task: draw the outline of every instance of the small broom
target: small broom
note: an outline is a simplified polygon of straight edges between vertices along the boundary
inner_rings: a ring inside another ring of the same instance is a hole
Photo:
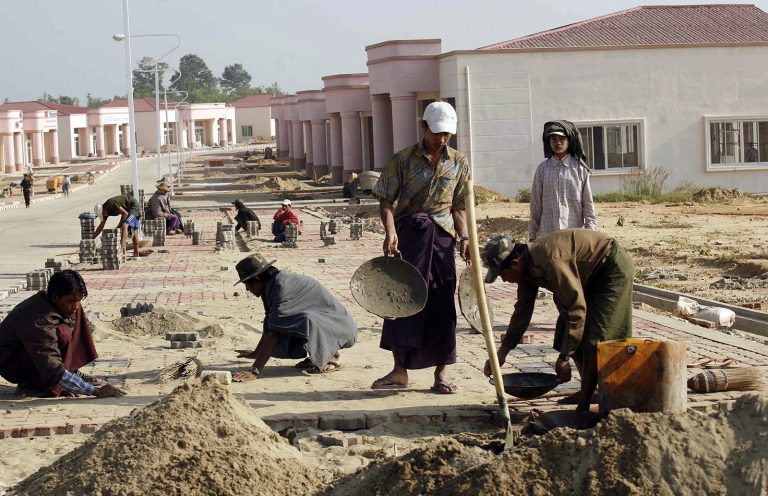
[[[755,367],[742,367],[733,369],[712,369],[699,373],[688,379],[687,384],[688,388],[697,393],[707,393],[729,391],[747,391],[763,389],[764,383],[764,379],[762,371]]]
[[[153,379],[153,383],[165,383],[173,380],[186,379],[199,376],[202,370],[202,364],[197,355],[180,361],[175,362],[161,370]]]

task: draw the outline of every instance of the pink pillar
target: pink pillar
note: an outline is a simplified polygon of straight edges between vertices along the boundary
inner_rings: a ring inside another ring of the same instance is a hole
[[[191,119],[188,123],[187,131],[188,143],[188,147],[193,150],[196,146],[195,133],[195,121]]]
[[[121,153],[127,156],[130,152],[130,128],[129,124],[121,124],[120,128],[122,136],[122,144]],[[90,150],[90,144],[89,145],[89,152]],[[88,144],[90,141],[88,139]]]
[[[326,139],[325,120],[311,120],[312,139],[313,172],[316,179],[328,174]]]
[[[59,159],[58,136],[58,131],[55,129],[49,131],[49,138],[51,141],[50,149],[51,147],[51,153],[50,160],[52,164],[59,164]]]
[[[278,123],[279,127],[279,133],[278,131],[279,141],[278,145],[279,151],[278,158],[286,158],[289,156],[290,132],[290,125],[288,120],[284,119],[280,119]]]
[[[226,132],[226,119],[218,119],[218,127],[219,135],[218,142],[222,147],[226,146],[227,139]]]
[[[223,121],[223,129],[222,146],[230,146],[229,138],[229,134],[230,124],[233,121],[230,119],[226,119],[226,117]],[[233,144],[236,142],[236,138],[237,137],[233,136]]]
[[[304,148],[303,126],[301,121],[292,121],[292,141],[294,150],[292,163],[290,164],[297,170],[303,170],[305,165],[306,158]]]
[[[381,172],[394,155],[392,125],[392,108],[387,94],[381,95],[372,95],[373,141],[374,141],[374,170]]]
[[[14,159],[15,169],[18,172],[22,171],[24,167],[24,146],[23,135],[20,131],[13,134],[14,155],[15,155]],[[6,162],[6,166],[10,165]]]
[[[286,158],[289,164],[293,163],[293,158],[295,151],[293,143],[292,125],[292,121],[288,120],[286,123],[286,146],[287,144],[286,153]]]
[[[3,154],[4,164],[4,172],[9,175],[15,171],[15,167],[14,138],[13,134],[6,134],[2,136],[4,152]]]
[[[304,121],[302,122],[304,138],[304,148],[306,157],[305,168],[305,172],[307,176],[312,177],[313,173],[314,156],[313,155],[313,141],[312,126],[310,121]]]
[[[330,169],[332,176],[332,184],[343,184],[343,149],[342,128],[341,117],[337,112],[330,115],[330,129],[331,137],[330,141],[331,149],[331,158]]]
[[[42,131],[34,131],[32,134],[32,152],[33,158],[32,162],[34,166],[40,166],[44,164],[44,152],[42,135]]]
[[[96,155],[99,157],[105,157],[105,142],[104,129],[103,125],[96,125]]]
[[[417,137],[417,127],[416,96],[413,92],[407,95],[397,96],[391,96],[392,104],[393,151],[397,152],[407,147],[415,144]]]
[[[346,176],[351,172],[359,173],[362,172],[362,147],[361,124],[359,112],[341,112],[342,139],[343,161],[343,174],[342,181],[346,180]]]
[[[120,134],[119,129],[120,125],[111,126],[110,134],[110,138],[111,144],[109,151],[110,154],[117,154],[120,150]]]

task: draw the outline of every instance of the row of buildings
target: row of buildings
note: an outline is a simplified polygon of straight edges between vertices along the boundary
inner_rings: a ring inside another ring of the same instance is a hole
[[[480,48],[443,53],[439,39],[394,40],[366,46],[367,72],[322,76],[322,87],[280,96],[270,102],[276,125],[278,154],[314,176],[331,172],[336,183],[349,173],[383,169],[394,152],[421,139],[419,123],[424,108],[434,100],[448,101],[457,109],[459,123],[453,146],[471,155],[476,182],[510,196],[530,185],[536,165],[543,159],[542,131],[545,121],[565,118],[576,123],[584,140],[595,192],[620,190],[624,179],[656,166],[669,172],[668,186],[686,182],[701,186],[719,186],[755,192],[768,192],[768,19],[768,15],[753,5],[699,5],[639,7]]]
[[[28,165],[38,166],[47,163],[57,164],[63,161],[74,161],[88,157],[105,157],[128,153],[131,137],[127,99],[118,99],[98,108],[91,108],[40,101],[12,102],[0,105],[0,173],[10,174],[20,172]],[[154,98],[138,98],[134,99],[136,145],[142,150],[153,152],[158,148],[158,128],[161,133],[160,145],[176,145],[184,149],[192,149],[209,146],[225,146],[236,143],[246,143],[261,137],[269,139],[275,134],[274,123],[270,116],[270,94],[248,96],[230,104],[218,103],[191,104],[171,102],[165,105],[161,102],[158,114]]]

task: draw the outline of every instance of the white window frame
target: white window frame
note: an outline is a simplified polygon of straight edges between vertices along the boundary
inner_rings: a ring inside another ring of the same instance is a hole
[[[725,164],[713,164],[711,153],[711,124],[719,122],[732,122],[736,121],[740,123],[752,121],[768,121],[768,114],[751,114],[747,115],[704,116],[704,142],[706,162],[706,172],[713,172],[743,170],[766,170],[768,167],[768,162],[740,162]],[[743,142],[740,147],[743,148]],[[743,156],[743,149],[741,153]]]
[[[589,120],[574,121],[575,127],[613,126],[620,125],[638,125],[638,167],[608,168],[606,163],[606,169],[592,169],[592,173],[597,176],[627,175],[631,174],[635,174],[640,170],[645,169],[647,162],[645,140],[645,119],[639,118],[629,118],[625,119],[611,119]],[[583,135],[582,140],[587,139]]]

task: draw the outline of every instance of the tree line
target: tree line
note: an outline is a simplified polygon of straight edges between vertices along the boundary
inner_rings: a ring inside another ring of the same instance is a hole
[[[157,63],[157,68],[160,92],[169,90],[168,101],[181,101],[184,94],[188,95],[185,102],[196,103],[231,102],[250,95],[281,92],[277,83],[268,86],[252,85],[252,77],[240,62],[225,67],[220,77],[216,77],[202,58],[194,54],[188,54],[181,57],[178,64],[178,70],[174,70],[168,86],[163,82],[170,66],[164,62]],[[138,68],[133,71],[134,98],[154,97],[155,83],[155,60],[151,57],[142,57],[138,64]],[[45,92],[38,100],[71,105],[80,105],[80,98],[63,95],[56,97]],[[116,95],[112,98],[101,98],[87,94],[86,106],[90,108],[99,107],[116,99],[126,98],[126,95]]]

